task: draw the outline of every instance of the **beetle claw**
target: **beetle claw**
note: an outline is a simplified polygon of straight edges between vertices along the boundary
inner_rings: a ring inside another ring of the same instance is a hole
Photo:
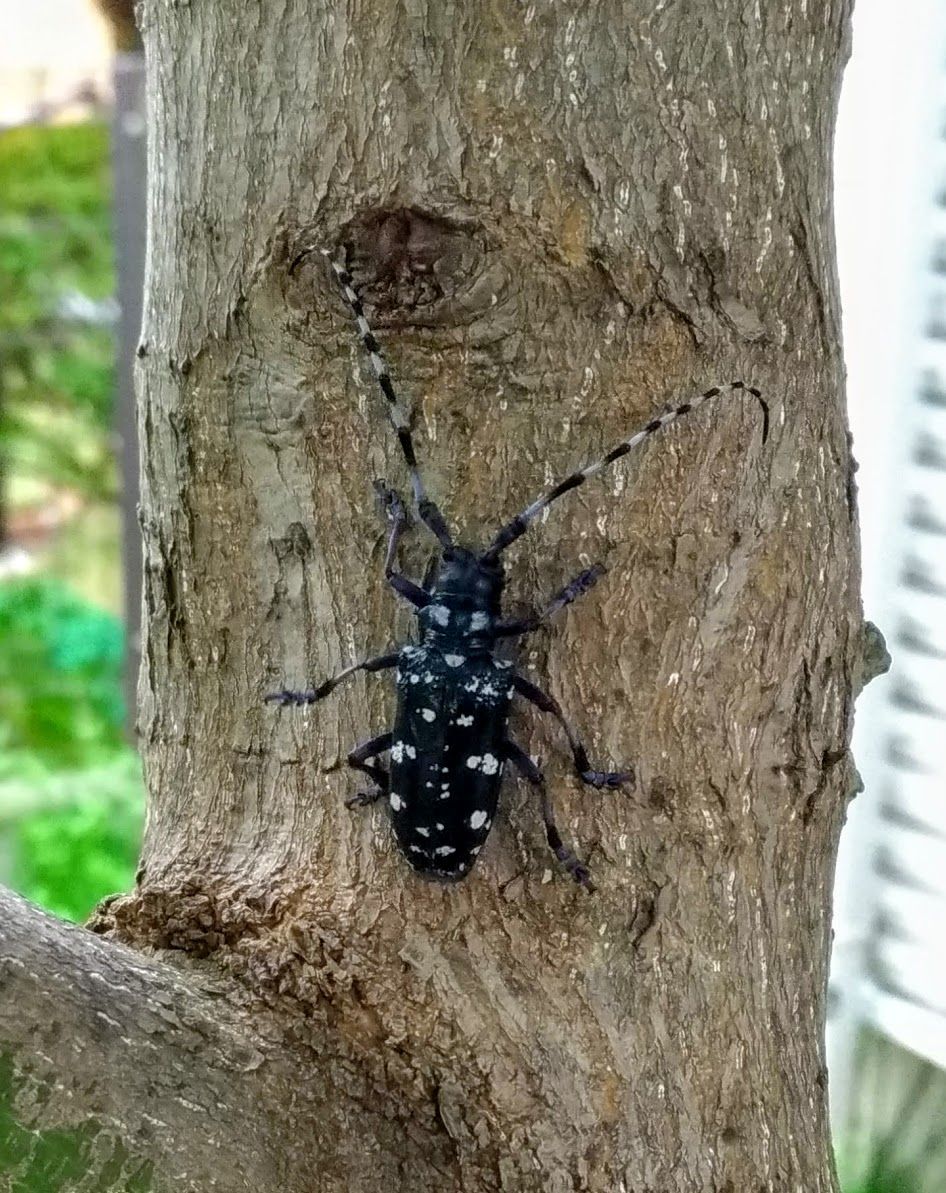
[[[381,509],[390,523],[400,523],[405,526],[410,524],[410,516],[400,496],[381,479],[374,479],[373,484]]]
[[[636,786],[634,771],[616,772],[606,772],[589,770],[579,773],[582,781],[597,789],[614,789],[625,785]]]
[[[345,800],[345,806],[350,810],[369,806],[381,799],[384,794],[382,790],[378,789],[373,791],[361,791],[350,797]]]
[[[592,881],[589,869],[581,863],[573,852],[564,845],[555,850],[559,860],[575,882],[581,886],[590,893],[595,893],[596,887]]]

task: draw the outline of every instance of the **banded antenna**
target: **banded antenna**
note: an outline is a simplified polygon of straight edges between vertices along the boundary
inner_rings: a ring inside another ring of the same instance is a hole
[[[328,259],[345,299],[354,314],[360,338],[368,356],[380,388],[389,405],[390,418],[397,435],[401,450],[409,470],[414,497],[420,518],[446,550],[454,545],[445,520],[437,505],[428,495],[417,462],[410,426],[410,417],[400,402],[394,389],[379,343],[366,318],[363,305],[354,288],[354,282],[346,267],[326,248],[320,252]]]
[[[769,408],[758,389],[747,385],[740,379],[714,387],[655,418],[642,429],[620,443],[597,461],[573,473],[549,489],[501,528],[481,558],[487,564],[494,562],[505,549],[524,534],[534,520],[559,497],[593,477],[661,429],[718,396],[739,392],[747,393],[757,400],[762,410],[763,419],[762,442],[766,443],[769,427]]]

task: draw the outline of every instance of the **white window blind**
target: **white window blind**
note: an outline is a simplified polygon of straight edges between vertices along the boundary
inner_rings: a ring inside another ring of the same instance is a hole
[[[946,9],[930,0],[911,0],[895,6],[882,0],[864,0],[855,8],[853,53],[844,86],[836,154],[836,211],[850,414],[857,458],[863,540],[865,616],[881,625],[893,658],[891,673],[867,688],[858,703],[853,753],[866,787],[852,806],[839,857],[828,1049],[834,1122],[843,1120],[848,1068],[856,1025],[866,1020],[920,1055],[946,1068],[946,532]]]

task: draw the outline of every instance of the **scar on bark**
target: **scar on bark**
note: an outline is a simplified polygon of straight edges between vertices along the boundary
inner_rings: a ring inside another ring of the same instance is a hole
[[[486,247],[480,227],[471,222],[466,224],[414,207],[381,206],[365,210],[341,227],[327,243],[315,244],[311,233],[290,263],[289,274],[296,272],[304,262],[311,262],[322,248],[337,249],[346,255],[346,263],[361,290],[376,310],[377,325],[382,328],[412,322],[412,315],[455,297],[481,270]]]

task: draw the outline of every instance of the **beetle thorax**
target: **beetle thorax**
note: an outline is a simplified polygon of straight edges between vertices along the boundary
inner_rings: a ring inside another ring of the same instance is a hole
[[[445,649],[462,645],[468,650],[488,648],[493,638],[492,630],[500,613],[500,602],[504,579],[501,566],[484,565],[474,553],[462,548],[454,548],[444,554],[430,603],[417,614],[424,633],[424,640]]]

